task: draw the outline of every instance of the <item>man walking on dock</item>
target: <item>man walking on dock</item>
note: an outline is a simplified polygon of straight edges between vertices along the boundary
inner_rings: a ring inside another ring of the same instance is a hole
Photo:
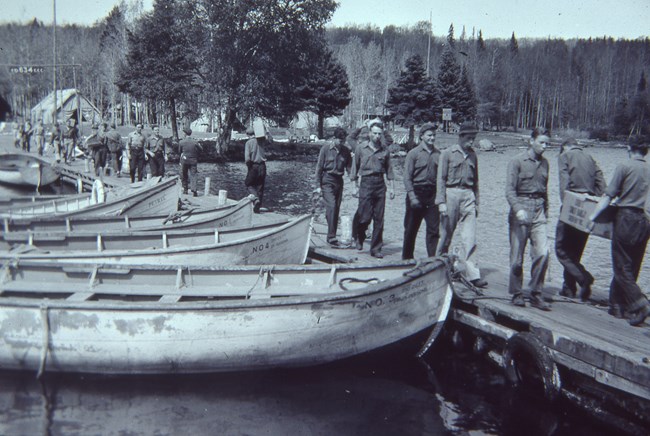
[[[650,219],[646,214],[650,205],[650,169],[645,158],[648,152],[648,143],[635,143],[628,146],[629,159],[617,166],[604,195],[589,218],[593,222],[610,204],[614,198],[618,198],[611,243],[613,278],[611,282],[609,300],[610,306],[609,313],[618,318],[623,318],[625,313],[632,315],[628,323],[634,326],[641,325],[650,314],[650,303],[636,282],[641,268],[650,233]]]
[[[406,193],[406,210],[404,220],[404,235],[402,259],[413,259],[415,243],[418,231],[423,219],[426,225],[426,243],[427,255],[430,257],[435,255],[439,239],[440,218],[438,209],[435,204],[436,192],[437,174],[440,152],[434,146],[437,127],[434,123],[426,123],[421,127],[419,136],[420,144],[409,152],[406,157],[404,167],[404,182]]]
[[[378,122],[370,125],[369,141],[358,145],[355,151],[351,174],[351,179],[354,183],[353,194],[359,198],[358,208],[353,221],[352,236],[356,243],[356,249],[362,250],[367,230],[372,220],[373,226],[370,251],[371,256],[378,258],[383,258],[381,251],[383,244],[383,234],[386,188],[384,177],[389,181],[389,195],[392,200],[395,196],[394,187],[394,175],[389,150],[382,145],[383,124]],[[361,177],[361,183],[357,180]]]
[[[506,188],[506,197],[511,209],[509,214],[510,258],[509,291],[512,296],[512,303],[516,306],[525,307],[523,292],[523,259],[527,243],[530,239],[532,260],[531,275],[529,285],[531,293],[530,301],[532,306],[545,311],[550,311],[550,305],[543,300],[542,291],[548,264],[548,244],[547,229],[548,203],[547,187],[549,170],[549,165],[543,154],[550,141],[550,134],[546,128],[537,127],[532,132],[527,150],[513,158],[508,165]]]
[[[194,197],[198,196],[197,189],[197,173],[198,157],[199,153],[202,149],[199,143],[191,137],[192,131],[189,127],[184,127],[183,132],[186,137],[179,142],[180,159],[181,167],[181,180],[184,195],[188,193],[188,175],[189,177],[189,185]]]
[[[338,247],[339,243],[336,237],[344,184],[343,177],[345,171],[350,172],[352,159],[350,151],[344,144],[348,133],[342,128],[338,127],[334,132],[334,142],[323,145],[320,151],[316,169],[316,179],[317,187],[316,192],[322,195],[326,210],[326,218],[328,225],[327,241],[331,246]]]
[[[159,126],[155,125],[152,127],[153,133],[147,139],[145,147],[145,152],[148,159],[152,178],[153,177],[160,176],[164,176],[165,150],[164,140],[160,134]]]
[[[606,186],[603,174],[597,163],[577,142],[574,138],[569,138],[562,145],[561,153],[558,158],[559,186],[561,200],[562,202],[567,191],[599,197],[604,193]],[[581,263],[581,259],[589,234],[559,220],[558,220],[555,245],[556,255],[564,270],[564,281],[560,295],[572,298],[576,297],[577,285],[581,286],[579,296],[582,301],[588,301],[594,279]]]
[[[121,134],[116,130],[116,126],[113,122],[109,131],[105,133],[106,140],[108,149],[110,153],[113,170],[116,176],[119,177],[121,176],[122,161],[122,156],[123,146]]]
[[[127,140],[127,156],[129,160],[129,166],[131,182],[135,182],[135,175],[137,170],[138,177],[138,181],[143,181],[143,176],[145,160],[145,154],[144,149],[146,138],[142,131],[142,124],[136,124],[136,130],[130,133]]]
[[[76,125],[76,122],[74,118],[70,118],[67,122],[65,131],[63,132],[64,146],[63,156],[66,163],[70,162],[75,160],[76,148],[79,137],[79,131]]]
[[[437,249],[437,255],[447,254],[454,234],[457,229],[461,240],[462,252],[459,259],[465,263],[467,279],[475,286],[483,288],[488,285],[487,281],[480,277],[480,271],[475,262],[476,254],[476,221],[478,213],[479,197],[479,177],[477,156],[472,146],[478,132],[477,127],[473,123],[467,122],[460,125],[459,136],[459,142],[442,152],[439,160],[435,202],[438,206],[441,217],[440,240]]]
[[[266,175],[266,138],[264,127],[258,125],[257,129],[249,127],[246,133],[251,137],[245,144],[245,163],[248,169],[245,181],[245,185],[249,194],[255,196],[254,205],[254,213],[260,213],[261,205],[263,201]]]

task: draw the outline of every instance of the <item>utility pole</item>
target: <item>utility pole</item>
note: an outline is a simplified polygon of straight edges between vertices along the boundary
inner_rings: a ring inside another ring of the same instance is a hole
[[[429,77],[430,52],[431,44],[432,23],[432,11],[430,11],[429,29],[428,36],[427,60],[426,71],[427,77]]]
[[[53,126],[57,119],[57,71],[56,67],[57,57],[56,31],[56,0],[53,0],[53,67],[53,83],[54,91],[52,121]]]

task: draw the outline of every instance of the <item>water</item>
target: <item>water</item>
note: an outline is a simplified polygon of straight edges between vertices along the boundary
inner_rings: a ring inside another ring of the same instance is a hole
[[[0,434],[153,434],[350,435],[373,434],[377,435],[510,434],[602,434],[608,430],[592,418],[563,403],[552,405],[510,389],[499,369],[469,352],[460,351],[440,340],[422,361],[403,354],[373,355],[315,368],[234,374],[124,378],[69,375],[48,375],[43,383],[36,382],[33,374],[0,373]],[[479,219],[479,254],[494,263],[505,265],[508,257],[507,206],[504,195],[505,169],[509,160],[519,150],[508,150],[503,153],[480,153],[481,203]],[[269,162],[265,206],[277,211],[295,215],[311,212],[315,160],[314,156],[291,162]],[[225,188],[233,199],[247,195],[243,182],[246,169],[243,163],[199,164],[200,190],[207,175],[212,179],[212,193]],[[405,194],[401,180],[403,160],[396,160],[397,198],[387,202],[385,239],[393,246],[400,247]],[[596,278],[599,292],[604,294],[611,276],[608,241],[592,237],[585,252],[585,262]],[[617,162],[628,157],[623,149],[590,150],[609,179]],[[551,215],[548,234],[553,235],[558,213],[556,150],[546,153],[551,163]],[[357,204],[347,184],[341,214],[353,214]],[[560,280],[561,270],[554,256],[549,274],[552,281]],[[645,267],[638,282],[648,290],[650,270]],[[426,253],[419,237],[416,255]],[[169,165],[169,173],[177,172],[176,165]]]

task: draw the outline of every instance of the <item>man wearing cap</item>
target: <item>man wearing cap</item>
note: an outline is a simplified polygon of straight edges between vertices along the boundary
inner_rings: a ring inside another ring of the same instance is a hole
[[[339,214],[344,184],[343,179],[344,171],[350,173],[352,157],[349,149],[344,144],[347,134],[345,130],[339,127],[334,130],[334,139],[331,143],[323,145],[320,151],[316,171],[316,181],[317,185],[316,192],[322,195],[326,210],[326,218],[328,225],[327,241],[330,245],[335,247],[339,245],[338,241],[336,238]]]
[[[650,218],[646,214],[650,205],[650,168],[646,160],[648,143],[636,142],[627,146],[629,159],[617,165],[604,195],[589,218],[592,222],[608,207],[613,199],[617,198],[616,214],[614,219],[611,245],[613,276],[610,286],[609,305],[609,314],[622,319],[627,313],[630,317],[629,323],[634,326],[640,326],[650,314],[650,302],[636,282],[642,265],[647,244],[650,237]]]
[[[368,141],[357,146],[352,164],[351,179],[354,183],[353,194],[359,198],[358,208],[353,221],[352,237],[355,239],[357,250],[363,250],[363,243],[366,237],[366,232],[372,220],[373,224],[370,252],[371,256],[378,258],[383,258],[381,251],[383,244],[383,232],[386,190],[385,177],[389,183],[389,194],[391,199],[395,197],[394,188],[394,175],[389,151],[382,144],[381,140],[383,129],[379,124],[373,124],[370,130]],[[361,182],[357,181],[361,176]]]
[[[121,177],[122,157],[123,145],[122,141],[122,137],[116,129],[116,126],[113,122],[109,131],[105,133],[105,136],[108,149],[111,155],[111,159],[113,170],[116,176]]]
[[[245,185],[249,194],[255,196],[254,205],[254,212],[259,214],[264,195],[266,172],[266,137],[262,131],[256,132],[252,127],[248,127],[246,134],[252,137],[246,141],[245,148],[245,161],[248,171],[245,180]]]
[[[596,162],[577,142],[574,138],[568,138],[562,145],[560,154],[558,158],[559,186],[560,198],[563,202],[566,191],[587,195],[600,197],[605,192],[606,184],[601,170]],[[558,221],[556,231],[556,239],[555,248],[558,261],[562,264],[564,271],[564,280],[560,295],[572,298],[576,296],[577,286],[580,286],[579,296],[583,302],[589,299],[594,278],[581,263],[581,259],[589,234],[559,220]]]
[[[409,151],[405,159],[404,170],[404,182],[406,193],[406,209],[404,221],[404,237],[402,259],[413,259],[415,242],[422,220],[426,223],[426,247],[428,256],[435,256],[439,237],[440,218],[437,206],[435,205],[437,172],[440,153],[434,146],[437,127],[434,123],[426,123],[421,127],[419,135],[421,144]]]
[[[475,287],[486,287],[489,283],[480,277],[480,271],[476,265],[477,250],[476,237],[476,222],[479,204],[479,176],[477,156],[472,146],[478,131],[474,123],[466,122],[460,126],[458,143],[443,151],[440,156],[438,170],[435,202],[438,206],[441,217],[440,240],[437,249],[437,255],[447,254],[454,234],[457,229],[461,240],[461,247],[460,260],[464,262],[466,270],[466,277]]]
[[[94,162],[94,168],[95,176],[102,174],[106,163],[106,150],[104,138],[99,135],[99,127],[96,125],[92,125],[92,132],[85,141],[85,147],[91,155]]]
[[[188,172],[189,174],[189,181],[190,189],[194,197],[198,196],[197,189],[197,173],[198,157],[202,149],[199,143],[191,137],[192,131],[189,127],[185,127],[183,130],[185,137],[179,142],[179,146],[181,170],[181,180],[184,194],[188,194]]]
[[[160,134],[159,127],[155,124],[152,128],[153,132],[146,140],[145,149],[146,156],[149,161],[150,170],[153,177],[158,176],[164,176],[165,148],[164,140]]]
[[[146,138],[142,131],[142,124],[136,124],[136,130],[130,133],[127,139],[127,145],[126,149],[129,162],[129,166],[131,182],[135,182],[135,175],[137,170],[138,177],[138,181],[142,181],[143,177],[145,158],[144,145],[145,147]]]
[[[547,189],[549,165],[543,154],[550,141],[550,132],[544,128],[538,127],[533,129],[527,150],[514,157],[509,163],[507,171],[506,197],[510,207],[509,218],[510,260],[509,291],[512,296],[512,305],[525,307],[523,292],[523,260],[527,242],[531,243],[530,255],[532,259],[531,274],[529,285],[531,294],[530,302],[533,307],[546,311],[550,311],[550,305],[543,300],[542,291],[548,264],[548,245],[547,230],[548,200]]]
[[[44,137],[45,139],[45,128],[43,124],[43,119],[39,118],[36,125],[33,130],[34,137],[37,149],[39,156],[42,156],[43,154],[45,142]]]

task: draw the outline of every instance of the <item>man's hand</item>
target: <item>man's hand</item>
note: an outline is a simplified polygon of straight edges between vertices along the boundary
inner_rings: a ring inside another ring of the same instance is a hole
[[[352,191],[352,196],[356,198],[358,197],[359,191],[358,187],[357,186],[353,186]]]
[[[447,208],[446,203],[440,203],[438,206],[439,211],[441,215],[447,215]]]
[[[422,207],[421,203],[413,191],[409,191],[407,195],[409,202],[410,207],[414,209],[417,209]]]
[[[314,190],[313,192],[319,195],[322,193],[322,189],[319,187],[315,189]]]
[[[390,199],[394,199],[395,198],[395,194],[394,190],[390,190],[389,193],[389,197]]]
[[[528,220],[528,215],[526,211],[522,209],[522,210],[517,211],[516,215],[517,219],[521,222],[527,222]]]

